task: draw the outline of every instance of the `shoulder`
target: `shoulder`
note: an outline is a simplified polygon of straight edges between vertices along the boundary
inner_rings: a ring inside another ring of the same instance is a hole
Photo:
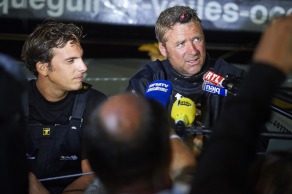
[[[214,66],[212,68],[213,71],[221,75],[222,76],[226,76],[227,74],[231,74],[243,77],[244,75],[245,77],[246,72],[245,70],[234,65],[225,61],[225,60],[220,58],[216,60]]]
[[[26,79],[25,78],[25,83],[28,88],[31,88],[35,85],[36,79],[30,79],[32,80]]]
[[[104,93],[100,91],[93,88],[92,89],[92,85],[84,82],[83,81],[82,88],[75,93],[80,94],[88,94],[84,96],[88,96],[87,99],[87,103],[93,104],[97,104],[105,100],[107,97]]]
[[[88,85],[91,87],[82,88],[81,91],[84,92],[88,92],[88,98],[86,100],[86,105],[84,115],[85,122],[86,124],[91,113],[94,109],[102,104],[107,98],[107,97],[104,93],[93,88],[89,84],[85,83],[82,85]]]
[[[164,71],[164,66],[162,65],[162,61],[158,60],[154,61],[152,61],[144,65],[137,74],[136,74],[130,79],[140,79],[145,78],[143,79],[148,79],[152,80],[156,73],[161,72],[159,71]]]
[[[96,100],[94,101],[102,101],[106,99],[107,97],[104,93],[96,89],[92,88],[92,85],[89,84],[84,82],[82,86],[82,89],[80,89],[86,92],[89,92],[89,98],[92,98]]]
[[[97,100],[102,100],[102,101],[106,99],[107,97],[104,93],[98,90],[91,88],[90,91],[90,96],[93,97]]]
[[[26,88],[29,95],[30,100],[31,99],[34,98],[41,98],[41,95],[38,94],[40,94],[36,86],[36,79],[32,79],[30,80],[26,79],[25,84],[26,84]]]
[[[156,60],[158,61],[152,61],[144,65],[139,72],[132,77],[130,78],[128,88],[127,86],[127,91],[131,91],[131,92],[140,94],[144,94],[145,91],[144,91],[147,86],[154,80],[163,79],[165,79],[166,75],[165,74],[165,68],[162,61]]]

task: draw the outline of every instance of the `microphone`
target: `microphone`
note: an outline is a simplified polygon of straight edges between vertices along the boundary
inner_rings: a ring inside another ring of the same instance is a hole
[[[242,78],[238,76],[229,74],[227,74],[225,78],[221,76],[210,70],[203,75],[203,81],[218,87],[227,89],[227,91],[234,95],[239,91],[239,87],[242,81]],[[203,89],[205,92],[204,88]]]
[[[175,124],[175,129],[177,133],[181,136],[182,136],[185,130],[185,127],[189,127],[194,122],[196,113],[196,108],[195,104],[191,99],[184,97],[181,98],[176,100],[173,105],[171,111],[171,118],[174,120]]]
[[[223,83],[225,79],[225,78],[217,74],[210,70],[208,71],[203,75],[203,79],[204,81],[212,84],[216,86],[222,87],[223,88],[225,87]]]
[[[151,82],[146,89],[146,90],[145,94],[146,98],[155,100],[157,101],[165,107],[168,105],[172,91],[172,85],[169,81],[163,80],[156,80],[152,82]]]
[[[211,93],[217,94],[221,96],[227,96],[228,91],[227,90],[227,89],[219,87],[215,85],[211,84],[207,82],[203,82],[202,87],[203,90]]]

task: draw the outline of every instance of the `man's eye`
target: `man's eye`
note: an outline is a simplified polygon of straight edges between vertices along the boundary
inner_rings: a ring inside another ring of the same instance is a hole
[[[179,44],[178,42],[176,46],[179,47],[184,45],[184,42],[180,42]]]
[[[72,64],[74,61],[74,59],[71,59],[67,60],[67,63]]]
[[[195,37],[194,40],[194,42],[201,42],[202,38],[200,37]]]

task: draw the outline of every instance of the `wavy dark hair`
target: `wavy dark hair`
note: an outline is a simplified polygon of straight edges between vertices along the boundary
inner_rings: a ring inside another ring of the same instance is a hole
[[[36,68],[36,63],[39,62],[47,63],[50,65],[53,55],[52,48],[63,48],[68,41],[71,41],[72,43],[79,44],[81,39],[83,37],[82,33],[83,29],[71,23],[66,24],[59,21],[53,20],[45,20],[44,22],[38,25],[30,35],[29,35],[22,48],[21,59],[25,64],[28,69],[36,76],[38,75]]]

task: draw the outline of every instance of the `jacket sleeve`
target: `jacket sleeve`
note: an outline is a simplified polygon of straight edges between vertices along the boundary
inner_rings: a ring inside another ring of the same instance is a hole
[[[246,70],[238,67],[232,64],[228,63],[224,60],[222,59],[218,59],[212,69],[213,69],[213,71],[224,77],[228,74],[230,74],[242,77],[242,78],[246,76]]]
[[[214,131],[204,151],[201,156],[196,172],[191,194],[192,193],[197,194],[240,194],[248,193],[247,178],[248,174],[248,170],[254,159],[256,150],[256,145],[260,131],[259,130],[260,126],[270,118],[270,103],[273,96],[285,78],[284,74],[277,69],[271,66],[262,64],[252,64],[239,93],[236,97],[228,99],[226,109],[218,121],[213,128]]]
[[[129,80],[129,83],[126,89],[127,92],[130,92],[139,95],[144,95],[147,87],[153,80],[151,73],[147,68],[144,68],[140,71]]]

